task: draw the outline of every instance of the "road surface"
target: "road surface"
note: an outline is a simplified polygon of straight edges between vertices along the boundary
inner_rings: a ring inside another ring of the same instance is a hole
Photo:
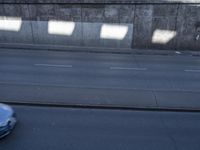
[[[114,54],[82,53],[47,51],[16,50],[0,49],[0,101],[4,102],[47,103],[54,104],[79,105],[129,107],[158,108],[200,109],[200,57],[188,56],[169,56],[147,55]]]
[[[0,141],[0,150],[67,150],[65,149],[72,150],[123,150],[200,150],[200,113],[167,112],[136,111],[131,111],[91,109],[79,109],[48,107],[46,107],[14,106],[18,116],[18,123],[13,133],[4,139]]]

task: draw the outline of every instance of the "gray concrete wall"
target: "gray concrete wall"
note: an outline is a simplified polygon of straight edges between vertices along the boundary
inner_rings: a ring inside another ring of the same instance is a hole
[[[19,44],[49,45],[70,46],[100,47],[117,48],[161,49],[182,50],[200,50],[200,22],[200,0],[153,0],[150,2],[146,0],[78,0],[74,1],[68,0],[32,0],[27,1],[23,0],[0,0],[0,43]]]

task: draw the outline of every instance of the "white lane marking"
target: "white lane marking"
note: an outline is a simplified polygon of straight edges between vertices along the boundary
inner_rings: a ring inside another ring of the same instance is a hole
[[[62,65],[48,64],[33,64],[36,66],[51,67],[57,67],[70,68],[73,66],[71,65]]]
[[[200,74],[200,70],[183,70],[186,72],[199,72]]]
[[[142,71],[146,71],[148,69],[146,68],[134,68],[120,67],[110,67],[111,70],[133,70]]]

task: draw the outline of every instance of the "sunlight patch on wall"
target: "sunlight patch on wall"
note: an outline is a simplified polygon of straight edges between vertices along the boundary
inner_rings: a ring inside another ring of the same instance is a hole
[[[124,25],[108,24],[103,24],[101,28],[100,38],[105,39],[110,39],[119,40],[123,40],[127,34],[128,32],[128,26]]]
[[[0,16],[0,30],[9,31],[11,31],[18,32],[21,28],[22,23],[22,19],[19,17],[12,17]]]
[[[156,29],[153,34],[152,39],[152,43],[159,44],[166,44],[175,37],[177,33],[175,32],[177,31],[168,30],[164,30]]]
[[[50,20],[48,23],[48,33],[51,34],[58,35],[62,35],[71,36],[72,35],[75,28],[75,22],[61,21]]]

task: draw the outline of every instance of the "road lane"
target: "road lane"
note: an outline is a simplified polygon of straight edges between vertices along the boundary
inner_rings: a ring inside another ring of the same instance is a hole
[[[88,87],[72,87],[52,86],[48,85],[48,86],[33,85],[5,84],[0,85],[1,97],[1,102],[14,102],[37,103],[43,103],[64,105],[72,105],[99,106],[122,107],[156,107],[155,97],[151,91],[131,90],[125,89],[127,90],[117,88],[113,89],[108,88]]]
[[[86,68],[88,67],[82,68],[78,68],[73,65],[73,68],[69,67],[70,68],[56,67],[36,67],[32,65],[31,66],[27,65],[5,65],[0,67],[0,82],[7,82],[11,83],[12,82],[20,84],[23,83],[31,83],[29,84],[38,83],[44,85],[50,85],[48,84],[56,85],[54,84],[64,86],[64,85],[84,86],[90,86],[107,87],[112,88],[117,87],[126,89],[129,88],[133,88],[155,90],[175,90],[173,91],[182,90],[193,90],[197,91],[200,90],[200,77],[198,73],[188,72],[184,73],[183,71],[165,71],[159,70],[157,71],[148,69],[144,71],[142,70],[126,70],[116,69],[112,70],[112,69],[96,67],[97,68]]]
[[[75,103],[72,101],[76,100],[82,104],[90,103],[94,99],[98,99],[94,104],[115,104],[125,106],[132,106],[136,107],[142,104],[146,107],[148,106],[165,107],[173,107],[174,104],[177,108],[179,102],[181,108],[200,108],[200,103],[199,99],[200,91],[200,77],[198,72],[186,72],[183,70],[198,70],[200,64],[199,57],[183,56],[156,56],[112,54],[78,53],[44,51],[26,51],[8,50],[10,51],[0,50],[0,96],[2,100],[7,101],[26,99],[28,101],[45,101],[51,95],[54,100],[61,103]],[[45,90],[45,93],[56,93],[54,94],[42,94],[44,87],[50,91]],[[115,92],[123,91],[120,96]],[[17,90],[21,94],[14,94]],[[164,101],[170,101],[170,105]],[[18,87],[24,90],[19,91]],[[167,100],[166,97],[170,97],[171,99]],[[58,98],[57,93],[61,93]],[[58,90],[62,89],[62,93]],[[85,99],[81,100],[83,96]]]
[[[168,150],[200,150],[200,113],[169,112],[134,111],[90,109],[78,109],[64,108],[46,107],[14,106],[18,116],[18,123],[13,133],[6,138],[0,141],[0,150],[44,150],[44,149],[53,150],[57,149],[61,150],[72,149],[80,150],[84,149],[91,150],[100,150],[105,149],[114,150],[118,149],[129,150],[153,150],[157,149]]]

